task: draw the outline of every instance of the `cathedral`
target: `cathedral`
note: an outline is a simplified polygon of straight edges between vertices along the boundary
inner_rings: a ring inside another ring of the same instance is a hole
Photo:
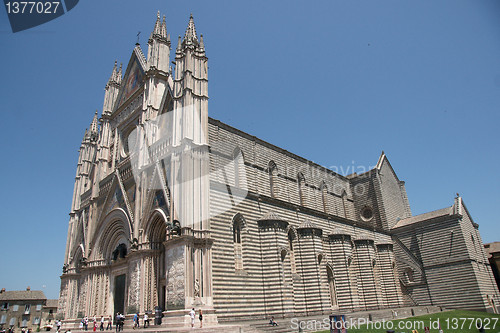
[[[147,57],[137,43],[125,69],[116,64],[106,85],[101,116],[96,112],[81,142],[70,215],[58,310],[66,322],[76,322],[85,316],[143,313],[159,309],[164,313],[163,325],[189,325],[189,309],[203,310],[205,324],[239,319],[299,316],[422,305],[430,305],[498,312],[500,298],[477,227],[458,193],[446,208],[412,217],[404,181],[399,180],[384,151],[373,169],[361,174],[342,175],[210,117],[208,113],[208,67],[203,35],[198,35],[191,15],[184,35],[173,50],[165,21],[158,13],[148,44]]]

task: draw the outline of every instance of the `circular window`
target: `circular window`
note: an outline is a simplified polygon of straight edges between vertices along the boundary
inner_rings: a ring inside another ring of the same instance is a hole
[[[373,211],[370,207],[366,206],[368,207],[364,207],[361,212],[361,218],[365,221],[370,221],[373,217]]]

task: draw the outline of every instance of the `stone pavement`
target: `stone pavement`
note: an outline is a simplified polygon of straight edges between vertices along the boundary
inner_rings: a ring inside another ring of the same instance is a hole
[[[209,333],[213,332],[220,333],[271,333],[314,332],[328,329],[328,314],[304,317],[282,318],[275,317],[275,321],[280,325],[276,326],[269,325],[269,319],[247,320],[241,320],[229,322],[223,322],[217,325],[213,326],[204,325],[203,329],[199,327],[199,321],[197,320],[194,328],[188,327],[169,327],[152,325],[148,328],[133,329],[130,321],[125,322],[123,333],[150,333],[159,332],[166,333],[170,332],[175,333],[185,333],[189,332],[204,333]],[[428,306],[422,306],[420,307],[411,307],[391,309],[364,311],[345,313],[346,320],[362,318],[374,321],[385,320],[400,319],[443,311],[440,307]],[[94,333],[89,329],[88,331],[78,330],[71,330],[72,333]],[[117,333],[114,329],[110,331],[103,332]],[[67,331],[63,327],[61,332]]]

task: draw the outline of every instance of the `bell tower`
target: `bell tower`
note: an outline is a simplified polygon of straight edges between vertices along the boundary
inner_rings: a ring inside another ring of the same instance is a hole
[[[173,98],[171,145],[171,167],[169,181],[172,197],[172,211],[180,226],[180,239],[170,243],[166,241],[166,267],[178,261],[182,261],[184,265],[183,287],[179,283],[179,279],[170,280],[167,270],[166,289],[167,308],[170,300],[180,300],[174,307],[184,309],[184,324],[189,326],[190,320],[188,315],[190,308],[203,309],[205,322],[217,323],[217,318],[213,307],[212,288],[211,255],[212,239],[210,235],[209,200],[210,195],[208,133],[208,66],[203,37],[197,35],[193,17],[191,14],[183,39],[179,36],[175,57],[175,73],[173,81]]]

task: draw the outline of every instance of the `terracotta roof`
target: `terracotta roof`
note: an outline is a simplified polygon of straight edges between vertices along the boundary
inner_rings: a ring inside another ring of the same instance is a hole
[[[44,295],[43,291],[38,290],[34,290],[26,291],[28,290],[25,290],[21,291],[6,291],[1,293],[0,296],[0,301],[15,300],[46,300],[46,296]]]
[[[489,259],[493,253],[500,253],[500,242],[494,242],[490,243],[484,244],[485,251]]]
[[[43,307],[48,308],[57,308],[58,306],[58,301],[60,300],[56,299],[47,299],[46,305]]]
[[[392,229],[394,229],[413,224],[428,220],[435,218],[453,214],[453,206],[445,208],[426,213],[414,216],[408,218],[402,219],[399,221],[397,223]]]

